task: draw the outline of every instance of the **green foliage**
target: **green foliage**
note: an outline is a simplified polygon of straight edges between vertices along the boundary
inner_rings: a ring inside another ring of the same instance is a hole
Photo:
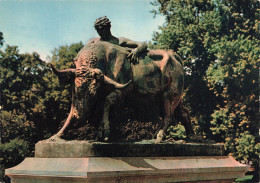
[[[31,142],[39,140],[41,138],[41,134],[39,132],[42,128],[45,117],[43,112],[44,108],[43,102],[45,98],[45,90],[47,86],[44,80],[44,77],[47,70],[45,62],[41,60],[39,55],[36,53],[28,54],[30,53],[20,54],[17,46],[11,46],[7,45],[4,51],[0,51],[0,86],[1,90],[0,97],[0,105],[2,110],[10,112],[14,118],[15,121],[17,116],[24,116],[24,123],[29,123],[34,126],[36,131],[38,131],[36,136],[30,140]],[[2,118],[1,124],[8,124],[10,120],[7,118]],[[34,131],[29,131],[26,133],[30,133]],[[33,137],[33,134],[28,135]],[[32,148],[34,146],[31,144]]]
[[[243,101],[243,102],[250,103],[252,101],[256,102],[256,94],[258,90],[258,80],[259,58],[260,50],[259,45],[260,41],[256,39],[250,39],[250,37],[246,37],[243,35],[238,35],[237,40],[230,40],[226,37],[223,38],[216,44],[214,49],[216,53],[217,58],[215,62],[211,63],[207,71],[207,79],[209,84],[210,90],[214,91],[215,95],[220,96],[227,99],[231,101],[235,99],[235,103]]]
[[[77,56],[77,54],[81,49],[84,46],[82,42],[78,42],[80,43],[75,43],[68,46],[69,45],[63,46],[58,47],[60,48],[55,48],[52,52],[52,56],[47,58],[49,59],[49,61],[57,67],[57,69],[63,70],[61,69],[75,68],[75,66],[73,62],[75,57]]]
[[[175,126],[171,126],[167,129],[167,133],[168,133],[166,137],[167,138],[176,139],[174,140],[184,139],[186,138],[186,134],[184,126],[183,126],[180,124],[179,124]]]
[[[259,18],[260,2],[255,0],[243,0],[239,1],[233,0],[229,1],[215,0],[208,1],[204,0],[158,0],[152,3],[159,9],[152,11],[156,14],[161,14],[165,16],[166,20],[165,24],[160,28],[161,32],[154,33],[154,42],[153,48],[161,48],[172,49],[184,58],[184,67],[186,71],[184,102],[189,107],[191,114],[197,125],[196,130],[201,132],[204,136],[212,138],[216,141],[221,142],[225,142],[226,149],[233,155],[239,159],[246,159],[250,160],[255,159],[257,153],[256,148],[260,146],[253,140],[257,134],[256,124],[257,120],[255,115],[258,111],[259,85],[258,79],[259,75],[259,57],[260,53],[259,44]]]
[[[0,51],[0,86],[1,90],[0,97],[0,127],[1,145],[0,149],[1,157],[1,164],[6,168],[16,165],[22,161],[24,157],[33,155],[34,144],[38,141],[51,135],[58,131],[58,124],[67,117],[64,111],[68,111],[70,106],[70,91],[67,86],[65,89],[59,85],[57,77],[52,74],[44,61],[42,61],[37,53],[27,54],[29,53],[20,54],[17,46],[11,46],[7,45],[4,51]],[[73,59],[82,47],[82,43],[77,43],[70,46],[63,46],[53,51],[53,55],[51,58],[52,63],[59,69],[65,69],[73,67]]]
[[[30,121],[27,120],[25,114],[16,114],[16,111],[10,112],[2,110],[0,111],[0,115],[1,127],[0,125],[1,133],[1,143],[8,143],[9,141],[18,137],[21,139],[28,141],[32,141],[32,140],[35,135],[35,130],[34,123]]]
[[[43,81],[42,79],[45,72],[45,63],[42,61],[37,53],[29,54],[19,54],[18,48],[15,46],[11,46],[7,45],[5,51],[0,51],[0,76],[1,98],[1,105],[4,110],[11,110],[15,109],[20,112],[25,113],[32,116],[33,110],[38,110],[34,107],[36,102],[39,97],[44,97],[44,92],[42,92],[43,85]]]
[[[235,155],[238,159],[243,160],[241,159],[248,160],[254,160],[258,159],[258,158],[260,154],[260,144],[256,142],[256,141],[255,137],[248,132],[245,132],[241,134],[240,138],[236,139],[236,144],[237,144],[235,153],[236,153]]]
[[[38,53],[27,54],[20,54],[18,48],[15,46],[11,46],[7,45],[4,51],[0,50],[0,86],[1,90],[0,97],[0,116],[1,156],[4,158],[1,163],[7,168],[18,164],[26,156],[32,155],[34,144],[39,139],[36,131],[39,126],[42,115],[41,114],[41,101],[44,97],[44,86],[43,77],[45,73],[45,64],[39,57]]]
[[[7,143],[1,144],[0,149],[1,159],[0,157],[0,162],[2,162],[5,168],[9,168],[14,166],[18,164],[30,153],[29,149],[29,145],[26,141],[19,139],[14,139]]]
[[[256,124],[255,114],[258,112],[258,99],[257,95],[259,90],[258,77],[259,64],[258,60],[260,51],[259,46],[259,40],[250,40],[248,36],[246,39],[243,35],[233,41],[229,41],[225,37],[216,45],[215,49],[218,50],[217,61],[209,66],[207,74],[208,85],[215,95],[220,97],[222,100],[218,107],[212,115],[213,119],[211,122],[213,134],[217,137],[221,134],[221,139],[225,139],[229,134],[233,134],[233,138],[239,137],[239,134],[249,130],[251,134],[255,134]]]

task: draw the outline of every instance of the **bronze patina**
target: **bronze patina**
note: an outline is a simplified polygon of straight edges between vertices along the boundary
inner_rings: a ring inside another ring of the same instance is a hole
[[[78,54],[74,61],[76,69],[70,69],[58,71],[52,66],[53,72],[58,76],[60,80],[73,83],[72,101],[70,113],[65,123],[59,132],[50,138],[54,140],[61,137],[73,118],[83,122],[91,118],[91,115],[95,114],[96,106],[102,106],[103,112],[96,115],[102,115],[102,119],[98,121],[99,125],[97,135],[97,139],[101,141],[108,141],[110,134],[110,126],[113,121],[110,121],[109,117],[112,106],[116,105],[127,96],[141,95],[147,98],[153,98],[156,96],[159,100],[163,111],[161,115],[164,124],[157,130],[156,139],[156,143],[161,142],[170,123],[175,118],[182,122],[188,136],[194,134],[192,128],[188,110],[183,107],[182,102],[184,79],[184,73],[180,57],[172,51],[167,50],[147,50],[146,44],[132,41],[125,38],[117,38],[112,35],[110,31],[111,23],[107,17],[101,17],[95,21],[95,27],[100,37],[92,40],[87,43]]]

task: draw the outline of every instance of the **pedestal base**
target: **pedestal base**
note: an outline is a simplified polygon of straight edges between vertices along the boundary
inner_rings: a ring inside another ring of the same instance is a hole
[[[225,156],[224,144],[213,144],[191,143],[186,143],[182,144],[174,143],[162,143],[156,144],[153,142],[147,141],[137,142],[105,143],[99,142],[77,141],[66,141],[62,140],[57,142],[49,141],[39,141],[35,146],[35,157],[40,158],[73,158],[96,157],[159,157],[166,157],[170,156],[174,157],[179,156]]]
[[[70,183],[74,182],[81,183],[146,183],[181,182],[231,182],[237,178],[243,177],[245,173],[249,168],[248,166],[236,162],[232,157],[222,156],[215,156],[211,157],[207,156],[203,157],[197,156],[193,156],[189,157],[99,157],[77,158],[26,158],[20,165],[6,170],[6,175],[10,176],[13,183]]]

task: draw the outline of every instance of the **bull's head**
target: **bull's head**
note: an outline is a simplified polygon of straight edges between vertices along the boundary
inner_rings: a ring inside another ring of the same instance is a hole
[[[96,69],[89,69],[90,71],[90,77],[86,77],[86,79],[90,79],[99,80],[105,84],[105,85],[113,87],[115,89],[122,89],[129,85],[131,83],[131,79],[128,83],[124,84],[121,84],[108,77],[104,75],[100,69],[94,68]],[[78,77],[82,77],[81,75],[76,73],[77,72],[76,69],[70,69],[62,70],[58,71],[51,63],[50,66],[53,72],[57,77],[58,75],[59,80],[62,82],[68,81],[74,79]],[[82,72],[82,69],[81,70]]]
[[[103,73],[100,69],[96,68],[87,68],[83,67],[75,69],[70,69],[58,71],[51,65],[52,70],[62,83],[66,83],[75,81],[75,89],[73,89],[73,95],[76,95],[71,97],[74,99],[72,101],[75,107],[74,115],[81,119],[86,117],[90,112],[91,114],[94,104],[100,95],[98,94],[101,92],[104,94],[106,90],[110,91],[116,89],[124,89],[131,83],[131,79],[127,84],[121,84],[106,76]]]

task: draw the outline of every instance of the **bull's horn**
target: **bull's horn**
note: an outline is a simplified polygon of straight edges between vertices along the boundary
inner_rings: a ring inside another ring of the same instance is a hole
[[[105,83],[113,86],[117,89],[122,89],[128,86],[132,81],[131,79],[128,83],[124,84],[121,84],[104,75],[104,81]]]
[[[75,73],[74,75],[75,71],[75,69],[69,69],[58,71],[52,64],[48,64],[49,68],[50,66],[54,74],[60,78],[66,77],[70,77],[72,75],[70,75],[71,73],[74,77]]]
[[[61,72],[56,69],[52,64],[48,64],[49,68],[50,66],[54,74],[58,76],[62,76]]]

